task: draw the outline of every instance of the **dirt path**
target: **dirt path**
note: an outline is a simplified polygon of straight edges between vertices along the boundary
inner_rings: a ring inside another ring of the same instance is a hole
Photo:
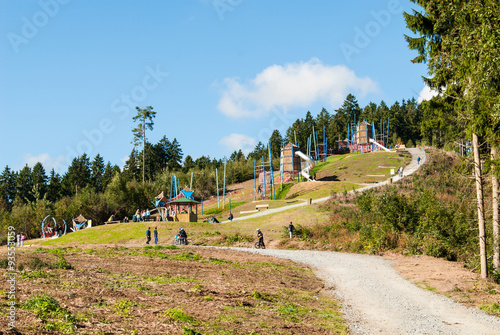
[[[316,270],[317,275],[332,287],[332,294],[341,300],[344,313],[352,334],[496,334],[500,334],[500,320],[479,310],[463,306],[445,297],[420,288],[400,276],[392,267],[390,261],[378,256],[362,255],[343,253],[297,250],[259,250],[245,249],[248,251],[288,259],[313,266]]]

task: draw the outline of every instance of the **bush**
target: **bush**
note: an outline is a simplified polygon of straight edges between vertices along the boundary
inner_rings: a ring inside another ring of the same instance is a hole
[[[39,270],[43,268],[48,266],[48,264],[37,257],[36,257],[29,259],[27,266],[32,270]]]
[[[61,255],[57,260],[51,267],[57,269],[63,269],[67,270],[74,269],[72,265]]]

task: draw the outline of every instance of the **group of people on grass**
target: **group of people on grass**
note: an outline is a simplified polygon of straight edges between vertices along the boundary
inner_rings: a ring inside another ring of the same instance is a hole
[[[145,220],[149,220],[151,215],[149,209],[140,211],[138,208],[137,210],[133,216],[132,219],[133,222],[144,222]]]
[[[16,236],[16,240],[15,242],[17,247],[23,247],[24,245],[24,240],[26,239],[26,235],[25,237],[24,233],[17,233]]]

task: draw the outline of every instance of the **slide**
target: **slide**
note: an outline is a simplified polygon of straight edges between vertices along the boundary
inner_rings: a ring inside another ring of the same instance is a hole
[[[370,143],[374,143],[376,145],[380,147],[386,151],[391,151],[374,140],[370,138],[369,141]]]
[[[306,179],[310,181],[314,181],[309,174],[309,172],[313,167],[314,169],[315,163],[310,158],[300,151],[296,151],[294,155],[298,156],[306,162],[306,166],[301,172],[302,176],[306,178]]]

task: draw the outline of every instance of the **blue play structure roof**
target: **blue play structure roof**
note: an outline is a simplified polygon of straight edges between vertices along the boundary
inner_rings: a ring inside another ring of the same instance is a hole
[[[181,191],[185,196],[185,197],[189,199],[193,199],[193,193],[195,192],[191,191],[189,192],[187,191],[183,190]]]

